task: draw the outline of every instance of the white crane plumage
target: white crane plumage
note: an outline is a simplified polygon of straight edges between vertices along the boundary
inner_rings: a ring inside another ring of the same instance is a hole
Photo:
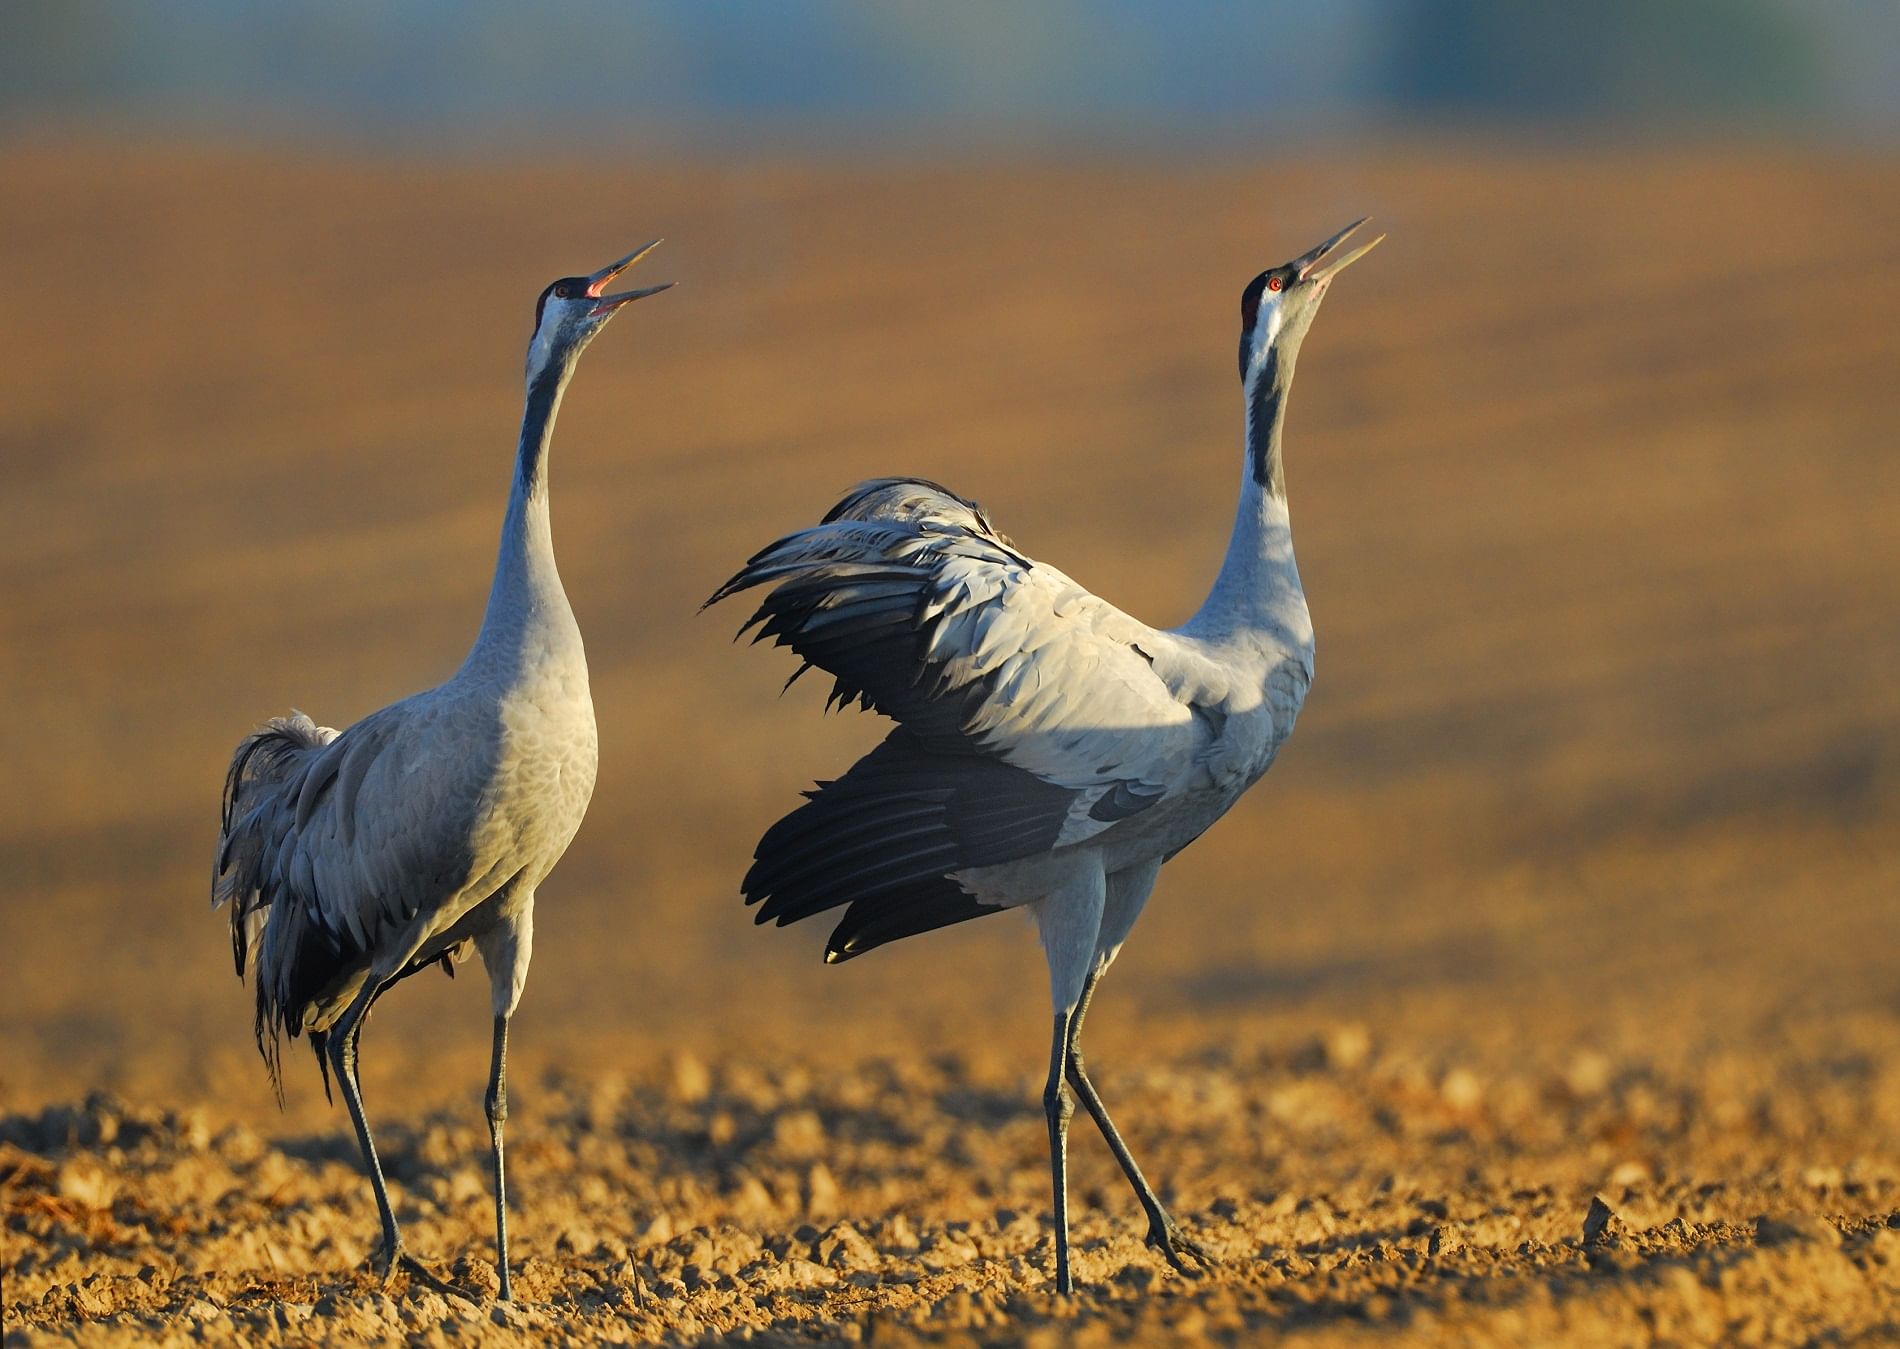
[[[1072,1086],[1112,1149],[1149,1218],[1147,1238],[1179,1271],[1205,1257],[1181,1232],[1130,1155],[1084,1069],[1078,1036],[1095,988],[1147,901],[1161,866],[1213,824],[1266,772],[1292,729],[1313,675],[1314,635],[1293,552],[1281,457],[1281,425],[1299,346],[1333,277],[1380,240],[1341,255],[1336,251],[1362,220],[1296,260],[1258,275],[1243,291],[1240,369],[1247,400],[1246,454],[1239,504],[1225,560],[1205,603],[1185,626],[1154,630],[1014,547],[974,504],[927,480],[880,479],[856,487],[815,526],[786,536],[754,556],[708,603],[759,585],[769,588],[747,628],[791,650],[836,679],[830,702],[874,708],[899,723],[879,746],[764,834],[742,888],[759,921],[786,923],[845,906],[825,957],[839,962],[887,942],[1015,906],[1034,913],[1048,964],[1055,1017],[1044,1105],[1050,1134],[1058,1291],[1072,1291],[1067,1227],[1066,1142]]]
[[[547,457],[561,397],[583,350],[619,308],[666,285],[606,296],[605,287],[655,246],[651,244],[597,273],[553,282],[540,296],[526,367],[526,407],[490,597],[481,629],[462,667],[445,683],[379,710],[338,734],[299,713],[272,721],[238,745],[226,779],[212,906],[229,903],[235,962],[255,983],[257,1042],[281,1098],[280,1039],[308,1033],[328,1088],[332,1071],[350,1112],[378,1205],[382,1229],[379,1261],[385,1278],[399,1265],[430,1284],[440,1283],[404,1251],[360,1098],[356,1056],[364,1017],[380,995],[409,974],[481,953],[491,983],[493,1051],[486,1105],[492,1140],[500,1297],[510,1298],[503,1146],[506,1034],[530,964],[535,890],[564,852],[582,821],[596,778],[597,738],[582,639],[556,570],[549,518]]]

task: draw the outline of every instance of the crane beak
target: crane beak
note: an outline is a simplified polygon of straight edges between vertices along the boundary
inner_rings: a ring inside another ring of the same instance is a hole
[[[674,283],[670,282],[614,295],[603,295],[604,288],[658,246],[662,240],[656,239],[615,263],[591,275],[586,295],[599,301],[590,313],[594,316],[605,316],[624,304],[656,294],[671,287]]]
[[[1339,257],[1334,256],[1340,245],[1366,223],[1368,218],[1361,218],[1295,261],[1297,275],[1302,282],[1328,282],[1341,271],[1368,252],[1385,238],[1383,234]]]

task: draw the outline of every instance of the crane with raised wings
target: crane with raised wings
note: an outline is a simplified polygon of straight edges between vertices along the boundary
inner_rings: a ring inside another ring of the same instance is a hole
[[[781,645],[834,679],[830,703],[875,709],[897,723],[882,743],[763,834],[742,889],[759,922],[787,923],[842,908],[825,959],[837,963],[898,939],[1018,906],[1033,912],[1047,959],[1055,1015],[1044,1104],[1051,1152],[1058,1291],[1071,1292],[1066,1150],[1072,1088],[1105,1137],[1146,1212],[1149,1240],[1179,1271],[1208,1258],[1183,1234],[1137,1166],[1085,1071],[1078,1038],[1092,995],[1149,897],[1162,865],[1217,821],[1268,769],[1292,730],[1313,676],[1314,634],[1294,555],[1281,452],[1286,400],[1300,346],[1334,277],[1379,241],[1340,251],[1361,220],[1299,258],[1256,275],[1242,293],[1239,364],[1247,423],[1239,502],[1224,560],[1205,602],[1185,626],[1167,632],[1147,626],[1011,543],[975,504],[930,481],[894,478],[860,484],[814,526],[789,534],[756,554],[707,603],[759,586],[765,595],[745,629]]]

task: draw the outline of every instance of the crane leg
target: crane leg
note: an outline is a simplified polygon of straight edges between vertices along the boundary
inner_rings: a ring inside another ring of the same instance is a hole
[[[1074,1292],[1070,1264],[1067,1194],[1067,1134],[1074,1107],[1064,1083],[1066,1063],[1071,1041],[1072,1010],[1062,1009],[1054,1017],[1050,1072],[1043,1099],[1049,1132],[1053,1191],[1057,1293],[1066,1295]]]
[[[328,1042],[333,1074],[348,1107],[377,1201],[382,1229],[382,1246],[378,1258],[379,1272],[386,1282],[399,1266],[410,1274],[412,1279],[444,1294],[465,1298],[469,1294],[439,1279],[404,1250],[381,1167],[362,1104],[357,1065],[362,1020],[379,989],[368,982],[331,1029]]]
[[[1066,1077],[1110,1147],[1149,1219],[1146,1243],[1157,1249],[1180,1274],[1192,1273],[1182,1259],[1185,1254],[1206,1269],[1214,1264],[1204,1251],[1181,1231],[1146,1179],[1110,1117],[1094,1085],[1088,1078],[1079,1046],[1080,1030],[1102,970],[1098,969],[1089,975],[1071,1024],[1066,1055]]]
[[[506,1081],[506,1048],[509,1020],[505,1014],[494,1017],[493,1047],[490,1078],[485,1103],[492,1139],[496,1226],[497,1262],[499,1281],[499,1301],[511,1301],[507,1230],[507,1213],[504,1159],[503,1126],[508,1116]]]
[[[374,995],[374,985],[367,983],[331,1029],[328,1042],[334,1076],[349,1112],[376,1198],[382,1229],[382,1248],[378,1257],[382,1273],[386,1279],[404,1254],[399,1231],[388,1195],[384,1176],[363,1108],[357,1070],[358,1042],[362,1017]]]

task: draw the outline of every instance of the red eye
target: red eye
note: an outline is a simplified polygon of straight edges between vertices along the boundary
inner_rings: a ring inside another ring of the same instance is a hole
[[[1267,288],[1271,291],[1277,292],[1281,290],[1283,285],[1282,280],[1277,276],[1270,276],[1267,281]]]

